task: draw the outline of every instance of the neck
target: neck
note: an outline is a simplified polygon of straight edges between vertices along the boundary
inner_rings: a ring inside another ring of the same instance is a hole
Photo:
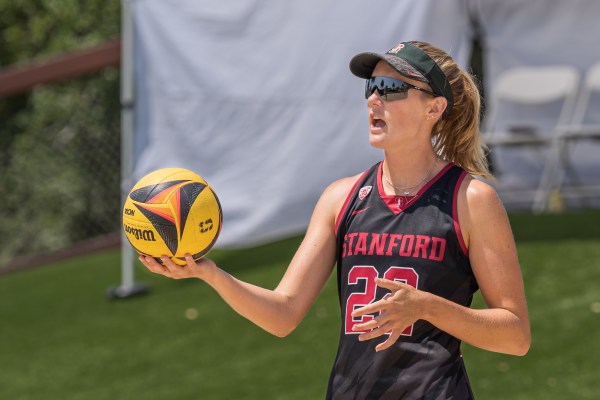
[[[386,150],[384,160],[383,173],[387,181],[387,189],[396,194],[403,195],[414,195],[439,171],[440,167],[443,163],[439,161],[437,156],[430,147],[427,151],[401,155],[391,155]]]

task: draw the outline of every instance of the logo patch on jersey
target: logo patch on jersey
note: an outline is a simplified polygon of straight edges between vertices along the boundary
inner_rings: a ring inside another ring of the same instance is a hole
[[[361,201],[365,199],[368,196],[372,189],[372,186],[363,186],[359,191],[359,198]]]
[[[352,216],[359,214],[366,211],[371,208],[370,206],[365,208],[357,210],[356,210],[351,213]]]

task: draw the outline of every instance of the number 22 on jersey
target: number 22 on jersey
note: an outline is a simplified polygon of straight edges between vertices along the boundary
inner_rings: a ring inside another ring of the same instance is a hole
[[[367,322],[374,319],[375,315],[365,315],[354,319],[351,314],[356,309],[367,305],[377,300],[376,299],[377,286],[374,279],[378,277],[378,270],[373,266],[355,266],[348,272],[348,284],[349,288],[358,285],[360,281],[364,281],[365,292],[354,292],[349,295],[346,302],[345,329],[345,334],[360,334],[368,331],[352,331],[353,325]],[[394,281],[399,281],[417,288],[418,282],[418,275],[413,268],[391,266],[383,275],[383,279]],[[412,324],[401,333],[405,336],[411,336],[413,328]]]

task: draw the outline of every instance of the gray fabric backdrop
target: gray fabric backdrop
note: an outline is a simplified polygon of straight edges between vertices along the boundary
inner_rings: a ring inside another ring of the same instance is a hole
[[[225,247],[253,245],[304,231],[319,193],[333,180],[360,172],[381,158],[381,153],[369,147],[366,106],[363,96],[363,81],[351,75],[348,68],[349,59],[359,51],[385,51],[401,41],[414,39],[428,41],[448,50],[463,67],[469,62],[472,33],[469,10],[483,23],[486,47],[486,73],[491,79],[504,69],[518,64],[572,61],[583,70],[600,56],[598,49],[600,2],[592,0],[529,0],[525,2],[518,0],[379,0],[375,1],[253,0],[134,0],[132,4],[135,28],[135,167],[134,180],[155,169],[166,167],[190,168],[203,176],[215,189],[222,203],[224,215],[224,227],[217,246]]]

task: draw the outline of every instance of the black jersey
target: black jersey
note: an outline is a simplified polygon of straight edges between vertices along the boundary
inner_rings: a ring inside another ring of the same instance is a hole
[[[443,400],[452,399],[467,400],[473,398],[460,351],[460,341],[425,321],[419,320],[405,330],[393,346],[381,352],[375,352],[374,347],[386,339],[380,338],[359,342],[357,332],[352,331],[352,325],[370,320],[373,316],[368,315],[355,319],[351,316],[352,310],[383,298],[389,291],[375,286],[376,277],[400,281],[465,306],[470,306],[473,294],[478,289],[459,227],[456,208],[458,188],[466,175],[464,170],[453,164],[449,164],[412,198],[385,195],[381,181],[383,161],[365,172],[352,189],[337,219],[336,230],[338,247],[337,273],[342,322],[338,352],[331,374],[326,399],[412,399]]]

